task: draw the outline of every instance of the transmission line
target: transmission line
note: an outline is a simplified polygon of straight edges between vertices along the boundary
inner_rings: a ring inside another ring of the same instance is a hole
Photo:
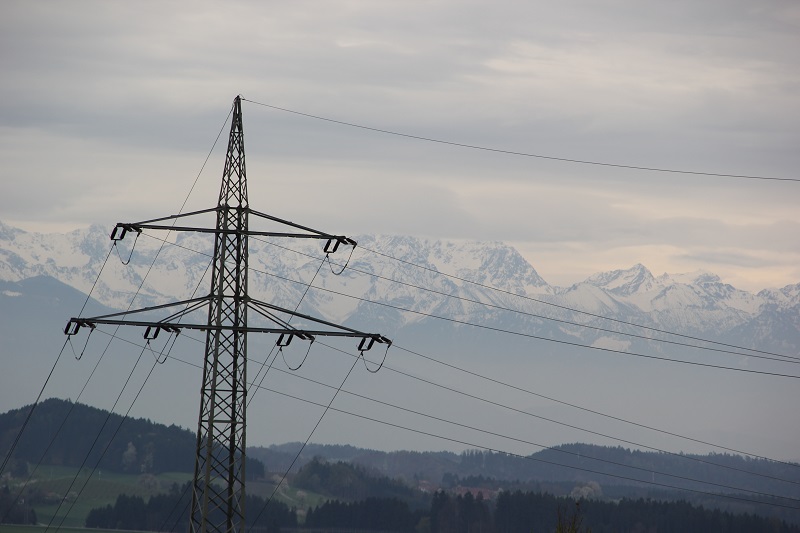
[[[670,358],[602,347],[583,344],[576,342],[550,338],[467,321],[437,315],[409,309],[382,302],[378,302],[322,288],[314,287],[321,290],[360,301],[422,316],[482,329],[489,331],[561,344],[576,347],[596,350],[605,352],[638,357],[668,362],[685,364],[723,370],[777,377],[800,379],[800,375],[796,375],[765,371],[739,368],[687,360]],[[264,273],[257,270],[256,272]]]
[[[113,405],[106,416],[96,436],[88,450],[72,481],[66,490],[65,495],[61,500],[45,530],[46,533],[55,520],[63,504],[66,500],[66,496],[73,487],[101,436],[116,407],[140,362],[146,348],[146,346],[144,346],[137,359],[119,393]],[[59,529],[61,524],[58,524],[57,529]],[[62,524],[66,514],[61,521]],[[101,455],[101,460],[105,452]]]
[[[106,447],[103,452],[103,456],[104,455],[123,423],[127,417],[135,402],[142,390],[147,381],[155,368],[155,364],[160,364],[166,361],[166,356],[164,360],[159,360],[159,357],[157,356],[153,366],[150,371],[150,372],[138,392],[134,401],[130,406],[123,419],[120,423],[117,429]],[[149,341],[143,346],[137,344],[122,338],[116,336],[116,332],[119,330],[119,326],[117,326],[113,334],[107,334],[111,337],[107,346],[106,349],[110,346],[111,342],[115,339],[130,343],[136,346],[140,346],[143,350],[149,346]],[[196,294],[200,287],[200,285],[207,274],[210,267],[212,263],[210,261],[203,274],[200,278],[191,296],[193,298]],[[66,421],[66,419],[72,411],[74,404],[73,404],[70,409],[61,425],[48,446],[48,450],[52,444]],[[84,385],[84,386],[79,395],[83,393],[83,391],[88,384],[96,369],[102,359],[102,355],[105,355],[105,351],[104,351],[94,368],[91,374]],[[168,347],[169,343],[169,337],[163,349],[162,348],[161,354]],[[176,332],[173,342],[172,347],[174,347],[174,345],[177,340],[177,334]],[[80,495],[88,482],[88,477],[86,483],[84,485],[79,494]],[[95,466],[95,470],[101,461],[99,459]],[[169,356],[169,352],[173,348],[169,348],[169,350],[166,355]],[[100,329],[101,333],[107,333],[101,330]],[[94,469],[89,477],[90,478],[94,471]],[[179,323],[182,317],[178,319]],[[70,509],[67,513],[68,515],[72,507]],[[98,437],[100,435],[98,432]],[[187,485],[188,490],[189,485]],[[74,501],[72,505],[74,506]],[[170,511],[170,516],[172,513]],[[101,430],[102,433],[102,427]],[[37,466],[38,469],[38,463]]]
[[[662,361],[692,365],[710,368],[777,377],[800,379],[798,375],[739,368],[687,360],[671,358],[584,344],[576,342],[550,338],[467,321],[446,317],[393,305],[385,302],[379,302],[351,295],[325,288],[314,286],[315,289],[360,301],[422,316],[492,331],[499,333],[512,335],[577,347]],[[305,283],[271,273],[252,267],[248,267],[251,271],[284,280],[305,285]],[[794,363],[794,361],[787,361],[771,358],[766,358],[785,363]],[[188,250],[203,253],[180,245],[176,245]],[[702,346],[690,346],[699,349],[707,349]],[[748,354],[732,352],[739,355],[748,356]],[[622,335],[626,334],[617,332]]]
[[[511,389],[593,414],[625,423],[660,433],[743,455],[800,468],[800,464],[782,461],[752,453],[743,451],[679,434],[598,411],[574,404],[538,393],[471,371],[450,363],[445,362],[409,349],[395,345],[398,349],[431,361],[438,364]],[[666,453],[671,453],[663,450],[630,442],[628,443],[645,447]],[[406,374],[398,370],[392,370],[420,380],[427,381],[422,378]],[[446,386],[437,384],[431,382],[434,386],[448,388]],[[470,394],[452,389],[460,394],[468,395]],[[609,437],[622,442],[627,442],[620,439]]]
[[[652,172],[715,177],[792,182],[800,182],[800,178],[785,178],[760,175],[734,174],[695,171],[611,163],[580,159],[560,157],[494,148],[451,141],[410,134],[338,120],[301,112],[243,98],[242,100],[261,106],[309,118],[374,132],[456,147],[515,156],[519,156],[579,164],[637,170]]]
[[[283,353],[282,348],[278,346],[277,342],[273,347],[265,360],[259,369],[253,382],[258,381],[259,385],[261,384],[266,377],[272,366],[274,359],[270,363],[259,382],[259,376],[264,369],[269,358],[277,346],[282,354]],[[308,283],[294,310],[295,314],[298,311],[299,307],[311,288],[313,283],[325,262],[325,258],[323,258],[313,277]],[[257,388],[252,395],[251,394],[247,401],[247,407],[251,404],[258,390]],[[292,370],[297,370],[305,363],[305,358],[304,356],[303,360],[297,368]],[[287,322],[288,325],[291,321],[291,316]],[[305,356],[308,356],[308,351]],[[285,355],[284,358],[284,363],[285,362]]]
[[[6,456],[0,466],[0,474],[4,471],[24,432],[34,412],[40,401],[44,391],[57,366],[66,347],[68,340],[65,341],[54,362],[46,378],[34,403],[31,405],[29,410],[22,425],[18,431]]]
[[[87,379],[85,381],[74,402],[70,402],[70,406],[57,429],[50,439],[45,449],[31,471],[28,477],[17,493],[11,505],[6,513],[0,521],[0,523],[4,523],[11,510],[17,503],[36,473],[67,422],[100,364],[103,359],[103,356],[99,357]]]
[[[697,349],[748,357],[785,362],[795,362],[800,363],[800,357],[771,353],[679,334],[667,331],[655,330],[649,327],[623,322],[628,325],[652,330],[671,335],[688,338],[708,343],[759,353],[770,354],[765,356],[724,349],[698,345],[657,338],[590,325],[524,311],[460,296],[442,291],[386,277],[350,266],[349,270],[378,279],[423,291],[482,306],[540,319],[613,334]],[[314,259],[319,259],[312,255],[259,238],[253,239],[275,247]],[[485,285],[477,284],[485,288],[522,297],[520,295]],[[414,265],[420,268],[432,271],[445,276],[451,276],[426,267]],[[269,273],[262,273],[297,283],[297,281]],[[565,309],[579,313],[584,312],[566,307]],[[452,276],[459,280],[468,281],[463,278]],[[329,290],[319,287],[315,289],[326,291]],[[537,302],[546,303],[543,301],[532,299]],[[363,247],[367,251],[378,253]],[[190,251],[199,252],[180,246]],[[615,320],[605,317],[600,317],[609,320]],[[151,235],[146,235],[152,238],[157,238]]]
[[[475,443],[401,425],[337,408],[330,407],[329,410],[337,412],[406,431],[436,438],[454,443],[488,451],[551,465],[629,481],[682,491],[687,491],[704,495],[762,504],[796,510],[800,508],[794,506],[772,502],[765,502],[723,493],[714,493],[701,490],[682,487],[663,483],[603,472],[583,467],[567,465],[531,456],[527,456]],[[287,393],[265,387],[267,391],[296,400],[321,407],[326,405]]]
[[[542,416],[472,394],[413,375],[394,368],[387,365],[383,365],[387,370],[441,389],[500,408],[524,415],[613,440],[670,455],[680,459],[684,459],[763,478],[798,485],[800,482],[747,470],[706,460],[700,458],[673,452],[595,431]],[[799,466],[792,463],[786,463],[748,453],[693,439],[677,434],[663,431],[615,417],[610,417],[617,420],[682,438],[746,455],[772,462]],[[390,407],[431,418],[436,417],[343,389],[340,386],[337,390],[344,393]],[[538,446],[543,448],[556,450],[566,453],[571,453],[556,447],[549,447],[535,443],[521,440],[457,423],[448,420],[442,419],[440,420],[471,429]],[[294,372],[288,372],[278,368],[274,368],[279,372],[329,388],[337,388],[308,377],[299,375]],[[582,409],[582,408],[522,389],[501,383],[502,382],[483,377],[496,383],[505,385],[530,394]],[[336,352],[358,359],[360,357],[320,341],[320,344]],[[184,364],[200,369],[200,366],[173,355],[172,359]],[[261,383],[250,383],[258,388],[262,388],[263,378]],[[190,336],[188,338],[198,343],[203,342]],[[655,472],[669,476],[678,477],[671,474],[660,472]],[[585,456],[600,461],[606,461],[603,459]],[[136,343],[125,340],[133,345],[140,346]],[[466,371],[479,377],[483,376]],[[595,411],[589,411],[596,414],[602,414]],[[645,470],[652,472],[650,468]],[[698,480],[692,480],[704,483]]]
[[[0,468],[1,473],[11,456],[35,409],[38,404],[46,386],[49,381],[66,345],[72,339],[67,339],[64,344],[37,398],[28,414],[15,439],[9,452]],[[231,108],[215,140],[193,182],[178,212],[182,212],[198,182],[201,175],[233,111],[233,105]],[[117,245],[116,240],[110,248],[108,253],[82,306],[78,315],[79,316],[83,313],[112,252]],[[130,310],[136,298],[139,294],[157,259],[165,244],[162,243],[155,255],[153,261],[148,269],[135,293],[131,299],[128,308]],[[111,343],[116,336],[112,336],[89,377],[90,379],[109,347]],[[88,379],[81,391],[83,391],[88,383]],[[63,427],[66,417],[65,418],[60,427]],[[127,264],[124,260],[122,264]]]
[[[250,532],[274,497],[279,488],[306,447],[311,438],[319,426],[325,416],[332,409],[332,404],[344,386],[345,383],[358,363],[359,357],[355,357],[353,364],[333,395],[303,444],[295,456],[290,465],[286,470],[270,496],[262,507],[255,519],[253,521],[253,525],[248,529],[248,533]],[[256,389],[262,388],[259,384]]]
[[[97,462],[91,470],[85,481],[79,490],[77,496],[72,502],[69,508],[61,520],[56,530],[60,530],[65,520],[88,485],[89,482],[111,445],[116,436],[123,425],[128,418],[131,410],[138,399],[141,393],[159,362],[157,359],[152,365],[149,372],[145,378],[131,403],[102,452]],[[46,532],[49,529],[50,523],[44,531]],[[75,480],[80,472],[80,468],[77,474]],[[114,412],[108,412],[110,416]],[[149,346],[149,343],[144,346]]]
[[[435,269],[392,256],[388,254],[360,246],[364,250],[386,258],[443,276],[475,285],[487,289],[556,308],[621,324],[636,327],[655,332],[726,347],[790,359],[800,359],[800,358],[767,351],[758,350],[690,335],[678,333],[602,315],[550,302],[525,295],[521,295],[511,291],[488,285],[455,275],[442,272]],[[697,348],[704,349],[698,345]]]
[[[40,401],[45,389],[51,378],[62,356],[67,344],[71,339],[68,338],[64,343],[39,392],[36,399],[27,414],[23,423],[18,431],[6,456],[0,466],[0,474],[4,471],[24,432],[34,412]],[[81,308],[81,312],[84,310],[90,299],[92,294],[113,250],[113,245],[109,251],[87,295]]]
[[[414,375],[386,365],[387,370],[411,379],[425,383],[429,385],[520,414],[549,422],[613,440],[667,454],[708,464],[719,467],[732,469],[745,473],[794,484],[800,483],[782,478],[761,474],[684,455],[591,430],[542,416],[501,403],[497,402]],[[454,369],[499,385],[574,408],[646,429],[702,444],[768,461],[798,467],[797,463],[789,463],[730,448],[641,424],[579,406],[540,394],[488,377],[404,348],[397,347],[401,350],[421,357],[444,366]],[[352,357],[352,354],[324,343],[320,343],[325,347]]]
[[[793,466],[799,466],[793,463],[787,463],[756,454],[735,449],[671,432],[604,413],[546,396],[488,377],[436,359],[408,349],[400,347],[400,349],[449,367],[523,392],[591,413],[637,426],[654,431],[737,453]],[[298,281],[250,267],[255,272],[295,283],[303,283]],[[368,303],[383,305],[379,303],[366,300],[320,287],[315,287],[316,289],[351,298],[359,299]],[[174,244],[177,246],[196,253],[208,255],[184,246]],[[666,453],[671,453],[655,448],[651,448]],[[631,442],[629,443],[639,446],[639,444]]]
[[[562,449],[556,446],[550,446],[469,425],[401,406],[353,392],[339,389],[344,393],[385,406],[439,422],[442,422],[488,435],[538,447],[542,449],[582,458],[590,459],[599,462],[665,476],[677,479],[720,487],[769,497],[785,499],[800,502],[798,498],[761,492],[756,490],[716,483],[637,466]],[[305,376],[296,375],[280,369],[275,369],[281,372],[306,381],[328,388],[336,389],[336,387]],[[791,483],[800,485],[800,482],[779,479]]]
[[[335,348],[332,349],[354,357],[354,362],[344,379],[338,387],[279,369],[279,371],[322,386],[337,390],[327,405],[252,383],[256,388],[261,389],[299,401],[325,408],[323,413],[257,516],[253,523],[255,524],[272,499],[305,448],[327,412],[333,411],[407,431],[432,437],[496,453],[501,453],[519,458],[570,469],[682,491],[686,491],[713,496],[791,509],[800,509],[794,506],[772,502],[764,502],[723,493],[716,493],[625,476],[523,455],[409,427],[345,410],[332,407],[333,400],[341,392],[413,414],[478,432],[569,455],[581,457],[604,463],[674,478],[685,481],[740,491],[771,498],[799,501],[797,498],[773,494],[709,481],[705,481],[628,464],[543,445],[534,442],[487,430],[399,406],[345,390],[343,386],[361,356],[356,356]],[[741,471],[746,473],[796,484],[794,481],[777,478],[722,465],[710,464]],[[201,369],[198,365],[172,356],[173,360]]]

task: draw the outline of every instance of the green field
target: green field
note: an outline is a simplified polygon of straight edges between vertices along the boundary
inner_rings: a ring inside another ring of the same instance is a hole
[[[295,507],[301,515],[309,507],[315,507],[320,505],[329,499],[328,497],[315,493],[293,487],[289,483],[284,481],[275,495],[275,499],[284,503],[291,508]],[[247,482],[247,493],[258,496],[264,499],[269,498],[272,494],[276,485],[280,480],[280,476],[274,476],[269,482],[265,481],[251,482]]]
[[[158,475],[132,475],[98,471],[87,481],[89,471],[85,470],[75,477],[79,469],[70,467],[41,466],[37,471],[25,490],[52,496],[52,503],[41,503],[33,505],[39,523],[49,524],[57,512],[53,525],[62,523],[64,527],[82,527],[90,510],[94,508],[114,504],[119,494],[135,495],[145,498],[169,490],[173,483],[182,484],[191,478],[190,473],[166,473]],[[68,494],[59,509],[58,495]],[[18,485],[12,481],[8,486],[12,492],[18,490]],[[9,531],[5,525],[0,527],[0,531]]]
[[[91,509],[114,504],[120,494],[139,496],[147,500],[150,496],[169,491],[174,483],[181,485],[191,480],[192,474],[171,472],[157,475],[133,475],[98,471],[87,481],[89,471],[85,470],[76,478],[77,468],[43,465],[36,472],[26,490],[52,495],[52,503],[32,504],[39,524],[62,524],[60,531],[82,531],[87,516]],[[304,517],[306,508],[322,504],[327,498],[320,495],[297,489],[284,482],[275,495],[275,499],[297,508],[300,521]],[[280,477],[276,476],[267,481],[247,482],[247,492],[265,499],[270,497]],[[0,533],[39,532],[38,526],[22,526],[0,525]],[[10,491],[15,492],[23,480],[12,480],[9,484]],[[68,494],[59,509],[59,496]],[[92,528],[92,533],[103,532]]]

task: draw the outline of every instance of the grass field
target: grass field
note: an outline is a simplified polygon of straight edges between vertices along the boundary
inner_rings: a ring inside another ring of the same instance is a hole
[[[192,478],[190,473],[166,473],[155,476],[151,475],[131,475],[98,471],[88,480],[89,471],[85,470],[76,477],[79,469],[70,467],[42,466],[35,473],[26,490],[36,490],[46,494],[60,495],[67,494],[59,509],[58,497],[54,497],[54,503],[33,505],[39,523],[50,523],[55,514],[56,519],[52,522],[54,526],[61,523],[63,527],[82,527],[90,510],[94,508],[114,504],[119,494],[140,496],[146,499],[153,495],[168,491],[173,483],[181,484]],[[19,489],[17,484],[12,482],[8,485],[12,492]],[[2,525],[0,532],[11,531],[6,528],[11,526]]]
[[[275,499],[284,503],[290,507],[295,507],[300,511],[304,511],[310,507],[315,507],[322,504],[330,498],[325,496],[293,487],[285,481],[275,495]],[[269,481],[247,482],[247,493],[266,499],[272,495],[276,485],[280,480],[280,476],[276,476]]]
[[[89,471],[85,470],[76,477],[78,468],[51,466],[41,466],[35,473],[26,490],[37,490],[44,494],[53,494],[53,504],[33,504],[39,524],[52,523],[54,527],[61,523],[61,531],[81,531],[89,512],[95,508],[114,504],[120,494],[139,496],[147,500],[150,496],[169,491],[174,482],[180,486],[191,479],[192,474],[171,472],[157,475],[134,475],[98,471],[87,481]],[[284,482],[275,495],[275,499],[297,508],[300,520],[304,517],[306,509],[322,504],[327,498],[321,495],[297,489]],[[270,497],[280,477],[276,476],[268,481],[247,482],[247,492],[266,499]],[[37,533],[41,529],[36,526],[22,526],[0,525],[0,533]],[[12,480],[9,484],[10,491],[15,492],[24,480]],[[58,498],[64,494],[68,495],[59,508]],[[102,533],[102,530],[91,529],[91,533]]]

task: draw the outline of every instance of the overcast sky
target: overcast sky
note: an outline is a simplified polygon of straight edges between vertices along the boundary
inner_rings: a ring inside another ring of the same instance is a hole
[[[29,231],[62,231],[97,223],[107,225],[177,212],[236,96],[335,119],[451,141],[559,157],[708,172],[800,178],[800,5],[793,1],[560,2],[443,0],[427,2],[191,2],[4,2],[0,22],[0,136],[0,219]],[[516,245],[548,282],[567,286],[595,272],[643,263],[655,273],[709,270],[741,289],[754,290],[800,282],[800,183],[666,174],[571,164],[448,147],[326,123],[244,102],[244,121],[251,203],[255,208],[329,231],[423,235],[437,238],[502,240]],[[224,156],[224,137],[189,200],[192,208],[214,205]]]
[[[0,12],[0,221],[31,231],[64,232],[99,222],[110,230],[118,221],[137,221],[178,212],[191,189],[187,210],[215,206],[222,171],[230,105],[235,96],[312,115],[447,141],[562,158],[702,172],[800,179],[800,4],[795,0],[561,1],[514,0],[213,2],[3,1]],[[600,271],[645,264],[654,274],[709,270],[736,287],[752,291],[800,283],[800,183],[629,170],[472,150],[358,129],[243,102],[250,201],[252,208],[329,232],[350,234],[391,233],[446,239],[498,240],[514,244],[550,284],[568,286]],[[539,352],[534,363],[483,358],[493,375],[562,398],[614,414],[775,457],[797,460],[796,386],[793,380],[773,381],[589,359],[559,359]],[[146,394],[142,414],[163,413],[162,422],[195,423],[197,378],[180,366],[157,375],[154,392],[186,381],[187,394]],[[440,449],[446,444],[358,426],[330,413],[315,440],[371,446]],[[261,392],[260,399],[278,421],[251,421],[253,445],[290,440],[273,428],[291,428],[291,440],[304,439],[319,410],[304,411]],[[524,421],[514,424],[553,444],[590,438]],[[399,390],[400,399],[476,417],[482,412],[407,391]],[[526,397],[507,401],[566,421],[560,407]],[[350,380],[376,396],[386,393],[392,374]],[[593,418],[586,427],[639,439],[636,431]],[[711,451],[690,443],[645,435],[667,450]],[[223,124],[225,132],[193,189],[193,184]],[[484,417],[505,432],[509,418],[492,413]],[[394,352],[390,362],[429,375]],[[106,373],[102,385],[112,388],[123,373]],[[510,397],[476,382],[473,389]],[[338,378],[324,367],[320,372],[329,382]],[[464,376],[441,376],[467,386]],[[92,369],[70,361],[76,372]],[[638,379],[623,378],[634,367]]]

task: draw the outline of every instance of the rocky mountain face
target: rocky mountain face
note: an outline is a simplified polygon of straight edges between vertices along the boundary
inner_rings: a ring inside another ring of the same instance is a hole
[[[387,333],[441,329],[446,318],[461,331],[473,324],[616,349],[654,348],[651,337],[693,342],[629,325],[634,324],[793,356],[800,345],[800,283],[753,294],[723,283],[718,276],[707,272],[655,276],[641,263],[628,269],[598,273],[570,287],[550,286],[514,248],[499,242],[461,242],[423,239],[410,236],[355,236],[359,244],[353,253],[342,247],[326,261],[320,241],[250,238],[250,294],[255,298],[292,309],[300,302],[299,311],[340,323],[376,327]],[[135,293],[134,308],[206,294],[213,243],[209,235],[157,233],[131,234],[112,247],[108,228],[96,225],[64,234],[31,233],[0,223],[0,281],[15,282],[39,276],[54,278],[112,308],[127,309]],[[613,332],[635,333],[641,337],[620,336]],[[7,288],[3,293],[5,301],[14,296]]]

